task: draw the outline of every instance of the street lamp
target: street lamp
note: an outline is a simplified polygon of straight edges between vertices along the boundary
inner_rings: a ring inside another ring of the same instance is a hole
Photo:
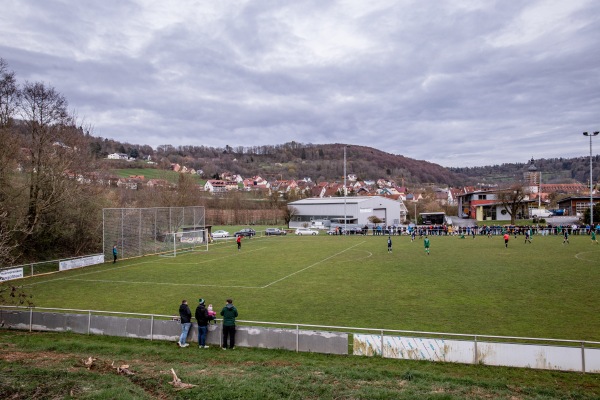
[[[590,140],[590,195],[590,225],[592,230],[594,230],[593,217],[593,205],[594,207],[593,198],[593,186],[592,171],[593,173],[592,166],[592,137],[597,136],[600,132],[596,131],[591,133],[586,132],[582,132],[584,136],[588,136]]]

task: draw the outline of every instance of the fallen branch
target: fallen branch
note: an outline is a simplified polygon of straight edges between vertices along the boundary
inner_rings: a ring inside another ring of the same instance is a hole
[[[82,360],[83,363],[88,370],[89,370],[92,368],[93,364],[97,359],[90,356],[87,360]]]
[[[173,376],[173,381],[168,383],[170,384],[177,390],[188,389],[196,386],[198,386],[193,384],[183,383],[180,378],[178,378],[173,368],[171,368],[171,372]]]

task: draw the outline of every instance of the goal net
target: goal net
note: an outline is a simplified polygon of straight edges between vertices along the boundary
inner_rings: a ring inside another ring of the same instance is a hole
[[[165,257],[175,257],[179,254],[194,251],[208,251],[208,241],[207,230],[203,229],[197,230],[187,230],[185,229],[181,232],[171,232],[165,235],[165,242],[170,243],[166,246],[170,249],[159,255]]]
[[[144,208],[112,208],[103,210],[103,252],[107,260],[112,258],[112,248],[116,244],[119,258],[125,258],[136,257],[154,254],[174,254],[181,249],[207,250],[205,218],[205,208],[201,206],[191,207],[166,207]]]

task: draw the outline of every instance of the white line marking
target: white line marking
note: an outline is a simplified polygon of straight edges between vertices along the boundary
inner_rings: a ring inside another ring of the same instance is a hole
[[[94,274],[140,265],[160,262],[162,260],[154,260],[105,269],[81,274],[77,275],[78,277],[63,277],[55,279],[34,283],[29,286],[61,280],[79,281],[86,282],[116,283],[127,284],[167,285],[172,286],[185,286],[206,287],[229,288],[256,289],[264,289],[304,271],[320,264],[330,259],[346,252],[364,243],[363,241],[339,252],[316,262],[308,266],[290,274],[263,286],[220,285],[212,284],[171,283],[167,282],[130,281],[116,280],[86,279],[81,279],[79,277]],[[237,256],[237,251],[235,254],[229,255],[198,263],[190,264],[197,265],[206,262],[211,262],[220,260],[226,258]],[[248,251],[245,253],[263,250],[266,248],[261,248]],[[369,252],[369,257],[373,254]]]
[[[233,254],[228,255],[221,257],[205,260],[198,262],[190,262],[186,263],[178,262],[174,264],[176,265],[198,265],[215,261],[221,260],[232,257],[236,257],[245,253],[249,253],[259,251],[266,249],[266,247],[262,247],[264,248],[251,249],[253,250],[239,251],[239,253],[236,249]]]
[[[160,259],[150,260],[132,264],[117,267],[101,269],[101,270],[94,271],[82,273],[77,275],[78,277],[106,272],[145,264],[149,264],[164,263],[164,260]],[[216,261],[231,257],[234,257],[238,255],[237,251],[235,254],[225,256],[212,259],[194,263],[176,263],[173,267],[181,264],[186,265],[199,265],[205,263]],[[52,282],[60,280],[75,280],[75,278],[67,277],[58,277],[60,278],[51,279],[39,282],[29,284],[23,286],[27,287]],[[246,251],[244,252],[246,253],[258,251],[265,249],[265,247]],[[78,280],[84,281],[82,278]]]
[[[262,287],[262,289],[266,288],[274,284],[284,280],[288,278],[306,270],[324,262],[345,252],[352,249],[353,248],[362,244],[365,243],[364,241],[348,248],[328,257],[310,265],[304,268],[272,282]]]
[[[581,252],[575,255],[575,259],[576,258],[582,261],[595,262],[597,262],[597,260],[590,260],[583,258],[578,257],[583,254],[592,253],[596,253],[596,251],[584,251],[586,252]]]
[[[75,281],[92,282],[112,283],[133,284],[163,285],[176,286],[182,286],[205,287],[232,288],[260,289],[262,287],[244,286],[238,286],[234,285],[230,286],[224,285],[204,284],[182,283],[157,282],[139,281],[108,280],[81,279],[74,278],[66,278],[65,280]]]

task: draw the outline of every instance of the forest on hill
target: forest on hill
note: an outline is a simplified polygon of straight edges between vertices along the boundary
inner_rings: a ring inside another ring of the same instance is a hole
[[[216,177],[226,171],[246,177],[259,175],[266,179],[301,179],[307,177],[315,181],[342,181],[344,173],[344,147],[346,147],[346,173],[356,175],[359,180],[393,179],[399,186],[419,186],[426,185],[455,186],[482,184],[494,185],[520,181],[532,162],[542,174],[542,183],[554,183],[589,182],[589,157],[541,159],[476,167],[459,167],[447,168],[431,162],[388,153],[371,147],[341,144],[306,144],[291,142],[283,144],[246,147],[241,146],[220,148],[205,146],[181,146],[161,145],[155,150],[149,146],[141,146],[100,138],[92,138],[90,146],[96,157],[102,158],[111,153],[120,152],[136,157],[157,160],[159,168],[167,169],[174,163],[203,171],[206,178]],[[594,176],[600,176],[600,156],[594,156]]]
[[[156,161],[159,168],[168,169],[172,163],[203,171],[205,177],[210,178],[226,171],[246,177],[258,175],[266,179],[277,179],[284,180],[309,178],[314,181],[342,181],[344,173],[344,147],[346,147],[346,173],[356,175],[359,180],[393,179],[398,185],[434,184],[455,186],[467,184],[469,179],[465,176],[433,163],[384,152],[370,147],[339,144],[306,144],[291,142],[282,144],[247,147],[233,147],[217,148],[205,146],[160,146],[155,150],[148,146],[139,146],[101,138],[92,138],[90,144],[92,153],[100,159],[111,153],[118,152],[144,159],[149,157]]]
[[[578,157],[576,158],[554,158],[531,160],[524,163],[506,163],[499,165],[477,167],[449,168],[449,170],[466,177],[470,180],[475,180],[481,183],[493,183],[514,182],[522,179],[524,173],[533,164],[542,175],[542,183],[567,183],[580,182],[585,184],[589,184],[590,169],[590,161],[589,157]],[[600,177],[600,156],[596,155],[592,157],[593,177]]]

